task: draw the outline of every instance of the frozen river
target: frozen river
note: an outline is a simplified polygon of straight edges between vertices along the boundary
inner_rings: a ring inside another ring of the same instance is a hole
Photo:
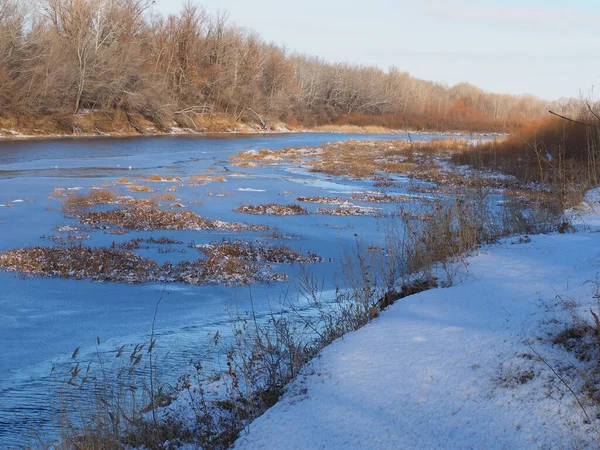
[[[34,245],[55,245],[47,237],[59,234],[57,228],[78,223],[64,216],[60,201],[48,197],[57,188],[87,190],[95,186],[127,191],[115,182],[122,177],[148,185],[157,193],[166,192],[170,183],[149,183],[140,179],[154,174],[184,178],[208,172],[212,176],[225,177],[226,181],[194,186],[185,183],[175,194],[186,207],[203,216],[227,221],[263,224],[294,237],[285,244],[299,250],[315,252],[324,258],[324,263],[308,267],[324,279],[324,290],[333,290],[341,256],[356,245],[356,233],[368,245],[378,245],[386,219],[371,217],[342,217],[322,215],[290,216],[255,216],[233,212],[234,208],[242,204],[291,203],[299,196],[344,196],[374,188],[372,181],[354,181],[305,171],[301,167],[285,165],[251,169],[232,167],[228,158],[239,151],[250,149],[317,146],[325,142],[351,139],[374,140],[407,138],[400,135],[282,134],[274,135],[171,136],[147,138],[118,138],[0,142],[0,228],[0,251]],[[175,375],[184,372],[190,360],[203,359],[211,336],[218,330],[227,330],[232,312],[249,310],[252,295],[255,313],[265,315],[279,299],[296,296],[295,274],[299,271],[298,264],[277,269],[290,275],[290,282],[242,287],[104,283],[59,279],[25,278],[13,273],[0,272],[0,448],[14,448],[36,433],[52,433],[55,416],[57,382],[50,375],[51,369],[68,363],[75,348],[80,347],[80,359],[92,358],[96,351],[96,337],[101,339],[100,352],[111,352],[122,345],[148,341],[157,301],[162,297],[156,321],[156,334],[162,358],[161,369]],[[117,235],[94,230],[85,244],[106,246],[138,237],[164,236],[184,242],[180,252],[159,253],[154,249],[139,250],[143,256],[150,256],[160,262],[199,258],[196,250],[187,248],[189,242],[200,244],[227,238],[266,239],[266,232],[196,231],[167,231],[139,232]],[[387,193],[408,193],[401,186]],[[398,205],[375,205],[390,211]],[[438,136],[420,135],[412,139],[431,139]],[[322,205],[304,204],[311,211]]]

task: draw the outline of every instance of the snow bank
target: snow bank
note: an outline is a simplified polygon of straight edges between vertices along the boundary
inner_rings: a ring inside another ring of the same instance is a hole
[[[477,256],[468,259],[463,282],[450,288],[431,290],[399,301],[369,325],[335,342],[324,350],[291,385],[278,403],[254,422],[235,444],[237,449],[422,449],[445,448],[459,449],[598,448],[594,441],[600,420],[587,425],[574,397],[535,354],[534,349],[554,368],[566,363],[577,367],[578,362],[561,347],[552,344],[551,337],[566,328],[573,310],[566,312],[560,298],[576,298],[582,311],[594,303],[592,283],[600,269],[600,224],[599,191],[587,195],[585,209],[579,211],[578,224],[585,224],[576,233],[534,236],[530,239],[510,239],[484,250]],[[575,386],[582,381],[575,376],[570,382]]]

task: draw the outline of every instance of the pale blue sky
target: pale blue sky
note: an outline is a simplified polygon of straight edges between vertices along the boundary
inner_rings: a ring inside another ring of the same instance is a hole
[[[385,69],[392,65],[421,78],[452,84],[466,81],[491,91],[515,94],[530,93],[549,99],[589,93],[593,86],[600,86],[600,0],[372,0],[359,2],[350,0],[311,0],[293,1],[271,0],[198,0],[198,4],[213,12],[226,11],[231,22],[258,32],[264,40],[284,45],[290,50],[321,57],[327,60],[379,66]],[[175,14],[186,0],[157,0],[156,11]]]

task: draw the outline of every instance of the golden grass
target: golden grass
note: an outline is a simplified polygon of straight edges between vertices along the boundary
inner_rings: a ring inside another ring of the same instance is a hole
[[[190,185],[193,186],[203,185],[207,184],[211,182],[227,182],[226,177],[222,176],[209,175],[205,174],[200,174],[198,175],[190,176],[188,179]]]
[[[151,187],[147,185],[142,185],[132,184],[128,186],[128,189],[132,192],[153,192],[153,191]]]
[[[164,193],[160,194],[158,194],[153,196],[153,198],[159,201],[178,201],[179,199],[178,197],[172,194]]]
[[[152,182],[182,182],[183,180],[181,177],[177,176],[168,176],[164,177],[161,175],[157,174],[153,174],[149,176],[144,178],[144,180]]]

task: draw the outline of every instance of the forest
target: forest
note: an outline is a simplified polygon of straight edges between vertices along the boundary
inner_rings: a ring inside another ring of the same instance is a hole
[[[569,109],[569,101],[556,104],[527,95],[519,96],[488,93],[466,82],[451,86],[418,79],[398,68],[383,69],[327,61],[314,57],[294,53],[228,21],[226,14],[212,14],[197,4],[187,3],[177,15],[167,16],[155,13],[152,0],[0,0],[0,129],[27,130],[42,134],[50,132],[69,133],[93,130],[99,133],[113,130],[125,124],[139,131],[144,124],[165,131],[175,126],[200,131],[225,131],[243,123],[266,129],[277,123],[296,129],[327,125],[381,126],[390,129],[441,131],[453,130],[510,132],[560,106],[563,112]]]

